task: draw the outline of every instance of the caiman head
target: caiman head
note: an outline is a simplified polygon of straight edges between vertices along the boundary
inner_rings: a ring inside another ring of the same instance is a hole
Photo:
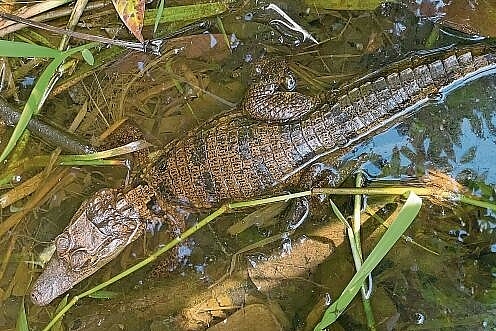
[[[47,305],[54,299],[71,288],[79,282],[92,274],[114,258],[129,244],[142,234],[146,226],[146,221],[140,213],[141,206],[132,200],[136,194],[127,194],[115,189],[102,189],[96,193],[82,204],[65,230],[55,239],[56,251],[42,273],[33,286],[31,297],[34,304],[41,305]]]

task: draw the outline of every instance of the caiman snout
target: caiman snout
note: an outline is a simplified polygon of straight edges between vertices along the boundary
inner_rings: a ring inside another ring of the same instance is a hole
[[[130,243],[140,236],[144,231],[146,222],[125,194],[115,189],[102,189],[82,204],[66,229],[55,239],[56,251],[40,276],[36,281],[31,292],[31,298],[34,304],[41,305],[49,304],[53,299],[64,293],[82,280],[88,277],[114,258]]]
[[[64,264],[64,262],[58,258],[58,256],[54,255],[47,265],[42,273],[35,283],[31,293],[31,299],[34,304],[42,306],[49,304],[52,300],[61,295],[74,286],[78,282],[84,278],[80,274],[73,272],[69,266]]]

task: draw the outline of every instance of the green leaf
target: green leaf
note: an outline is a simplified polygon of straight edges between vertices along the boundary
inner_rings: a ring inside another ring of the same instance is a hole
[[[3,162],[14,148],[17,142],[26,128],[29,121],[33,115],[38,113],[42,106],[48,94],[56,81],[51,78],[56,76],[55,75],[59,66],[69,57],[78,52],[82,52],[83,49],[89,49],[99,44],[97,43],[89,43],[91,44],[84,45],[59,53],[44,70],[37,81],[31,93],[19,118],[19,120],[5,148],[0,156],[0,162]]]
[[[156,33],[161,18],[163,14],[165,2],[165,0],[160,0],[158,10],[157,8],[155,19],[153,32]]]
[[[95,60],[91,52],[87,49],[83,49],[81,52],[81,54],[86,63],[92,66],[94,64]]]
[[[119,296],[119,293],[111,291],[105,290],[101,290],[99,291],[98,291],[89,295],[89,297],[97,299],[111,299],[116,297]]]
[[[313,331],[319,331],[324,329],[334,322],[347,307],[359,291],[363,283],[368,276],[389,251],[404,232],[410,225],[417,215],[422,205],[422,200],[414,193],[410,192],[407,200],[398,214],[397,218],[391,225],[367,258],[361,267],[343,291],[341,295],[326,311],[322,319]]]
[[[47,47],[37,45],[28,43],[11,41],[4,40],[0,40],[0,56],[5,57],[38,57],[55,58],[61,55],[62,53],[61,51]]]
[[[16,325],[16,330],[19,331],[29,331],[29,329],[26,314],[24,304],[24,299],[23,299],[19,310]]]
[[[192,21],[221,14],[227,10],[228,10],[228,5],[223,2],[212,2],[214,3],[209,3],[190,5],[171,7],[164,8],[162,14],[159,18],[159,23],[167,23],[181,21]],[[149,10],[145,11],[144,25],[147,26],[155,24],[157,13],[160,8],[155,10]]]

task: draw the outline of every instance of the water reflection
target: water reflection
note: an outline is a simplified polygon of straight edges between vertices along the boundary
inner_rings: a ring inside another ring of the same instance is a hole
[[[454,177],[463,181],[476,179],[485,180],[487,184],[492,185],[496,184],[496,168],[494,168],[494,154],[496,150],[496,105],[494,101],[496,97],[496,75],[489,75],[476,80],[461,88],[449,93],[443,101],[426,105],[419,109],[416,114],[395,127],[375,137],[352,153],[349,157],[354,157],[363,153],[368,153],[370,160],[364,165],[364,169],[370,174],[380,177],[423,174],[425,168],[433,168],[448,172]]]

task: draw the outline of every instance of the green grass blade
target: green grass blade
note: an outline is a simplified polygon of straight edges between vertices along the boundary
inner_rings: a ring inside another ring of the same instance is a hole
[[[170,7],[163,8],[163,12],[159,19],[159,23],[167,23],[181,21],[192,21],[221,14],[227,10],[228,10],[228,5],[224,2],[215,2],[211,3],[200,4]],[[154,25],[156,21],[157,11],[161,9],[148,10],[145,13],[144,26]]]
[[[37,45],[28,43],[11,41],[4,40],[0,40],[0,57],[36,57],[55,58],[61,56],[62,52],[58,50],[47,47]]]
[[[0,156],[0,162],[4,161],[15,146],[18,140],[26,128],[29,121],[33,115],[38,113],[45,100],[46,97],[51,87],[52,78],[55,74],[58,68],[66,59],[74,54],[98,45],[98,43],[91,43],[86,45],[81,46],[62,52],[54,58],[42,73],[36,83],[27,101],[22,113],[10,139],[5,148]]]
[[[19,139],[27,126],[31,117],[39,111],[43,102],[43,97],[52,77],[55,73],[59,65],[62,64],[65,58],[62,56],[58,56],[52,60],[52,61],[43,72],[37,81],[26,103],[22,113],[10,139],[5,148],[0,156],[0,162],[3,162],[14,148]]]
[[[373,10],[377,8],[381,3],[386,2],[395,2],[397,1],[373,0],[345,0],[347,1],[339,0],[305,0],[305,3],[312,8],[318,8],[334,10]]]
[[[24,300],[22,300],[20,308],[18,314],[16,326],[16,331],[29,331],[29,329],[26,314],[24,304]]]
[[[334,322],[346,308],[361,288],[363,283],[367,277],[383,258],[410,225],[417,215],[421,207],[422,201],[417,195],[411,192],[405,204],[400,211],[396,219],[385,233],[363,264],[360,270],[356,273],[339,298],[328,308],[319,324],[315,327],[314,331],[318,331],[322,330]]]
[[[165,4],[165,0],[160,0],[158,8],[156,12],[155,20],[154,25],[153,33],[156,33],[160,20],[163,15],[164,8]]]

